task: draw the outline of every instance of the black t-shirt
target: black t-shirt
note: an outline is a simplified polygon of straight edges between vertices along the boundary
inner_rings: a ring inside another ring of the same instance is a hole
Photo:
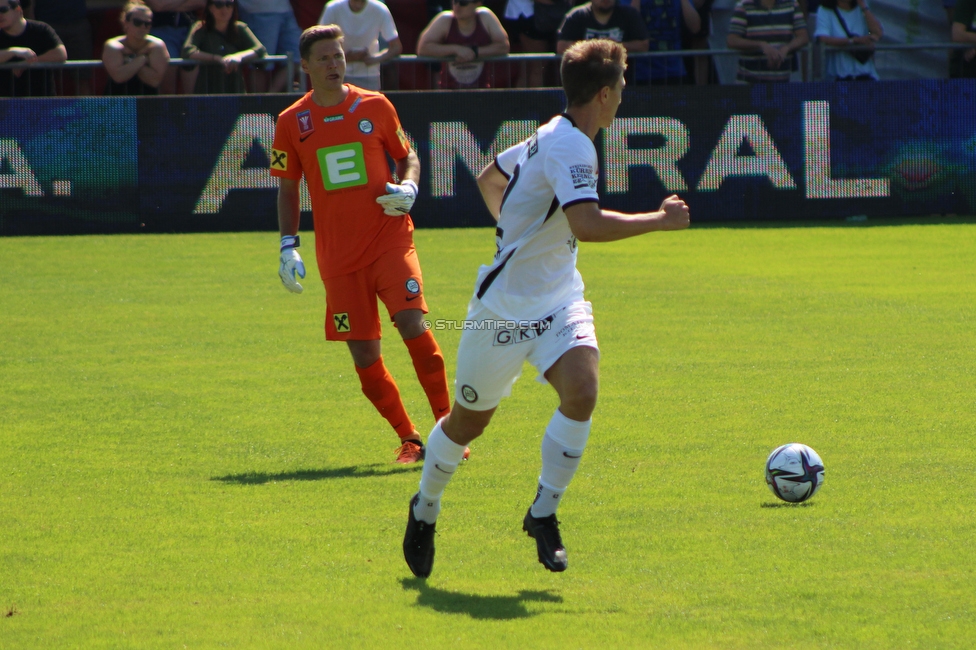
[[[0,70],[0,96],[6,97],[17,96],[49,96],[54,94],[53,76],[51,70],[24,68],[15,71],[21,72],[21,76],[15,76],[12,70]],[[0,29],[0,49],[7,49],[15,47],[28,48],[32,50],[39,56],[63,44],[53,28],[43,22],[27,20],[26,28],[20,35],[13,37]],[[21,57],[14,57],[10,62],[23,61]]]
[[[559,31],[558,40],[569,41],[573,42],[598,38],[606,38],[619,43],[649,39],[646,26],[638,10],[628,6],[615,6],[610,18],[606,25],[598,22],[593,14],[592,4],[588,3],[570,11],[566,16]]]
[[[87,19],[87,9],[86,0],[42,0],[34,3],[34,13],[35,19],[46,23],[62,25],[78,22]]]

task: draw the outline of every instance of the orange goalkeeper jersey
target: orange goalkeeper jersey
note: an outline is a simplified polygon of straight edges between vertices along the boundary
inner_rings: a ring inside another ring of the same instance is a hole
[[[410,148],[394,107],[384,95],[346,84],[350,91],[345,100],[337,106],[321,107],[314,103],[311,92],[278,115],[271,161],[270,174],[299,181],[304,173],[311,198],[316,247],[316,257],[321,277],[326,278],[352,273],[371,264],[383,253],[394,248],[406,248],[412,245],[413,224],[410,216],[394,217],[386,215],[375,199],[386,193],[385,184],[393,180],[387,154],[395,160],[407,157]]]

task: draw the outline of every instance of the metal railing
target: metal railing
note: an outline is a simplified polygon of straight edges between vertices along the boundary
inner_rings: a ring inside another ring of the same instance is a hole
[[[384,89],[438,89],[436,73],[430,70],[446,63],[447,59],[409,55],[404,55],[386,64],[385,68],[395,67],[395,74],[384,71]],[[526,78],[530,64],[547,64],[557,70],[561,56],[554,54],[512,54],[505,56],[482,59],[486,66],[494,66],[494,70],[489,72],[489,84],[493,87],[511,87],[522,84],[517,81]],[[826,52],[848,52],[848,48],[823,45],[818,42],[813,42],[797,51],[797,79],[805,81],[824,81],[824,62]],[[944,78],[948,73],[948,56],[951,51],[973,49],[972,45],[948,42],[932,42],[911,44],[881,43],[875,45],[876,68],[884,69],[887,55],[905,51],[928,51],[941,52],[946,61]],[[683,62],[700,57],[710,60],[718,58],[732,58],[737,60],[742,51],[731,49],[699,49],[692,50],[628,53],[628,60],[633,70],[635,62],[680,58]],[[675,85],[717,83],[712,76],[705,80],[695,78],[691,65],[686,73],[665,79],[661,77],[645,78],[633,71],[627,74],[638,76],[628,82],[637,85],[648,85],[661,82]],[[559,81],[550,76],[547,86],[559,86]]]
[[[558,72],[559,56],[555,54],[519,54],[481,59],[487,69],[488,86],[492,88],[535,87],[554,87],[559,85]],[[89,78],[90,95],[102,95],[109,79],[100,60],[57,63],[0,63],[0,72],[7,70],[24,70],[26,75],[39,74],[50,75],[52,95],[77,95],[83,78]],[[439,88],[438,77],[441,67],[448,63],[449,59],[404,55],[383,65],[382,76],[384,90],[422,90]],[[834,51],[844,52],[847,48],[826,46],[819,43],[812,43],[797,51],[798,65],[796,78],[805,81],[819,81],[824,79],[825,54]],[[949,42],[908,44],[880,43],[875,46],[876,67],[884,70],[886,57],[902,51],[931,51],[945,58],[947,77],[949,52],[973,49],[972,45]],[[633,70],[635,62],[678,58],[683,61],[700,57],[710,60],[725,57],[738,57],[741,51],[730,49],[713,50],[702,49],[659,52],[631,53],[628,57]],[[665,83],[676,85],[715,82],[710,79],[698,79],[690,72],[665,79],[644,77],[633,72],[627,74],[638,76],[629,82],[638,85]],[[295,62],[287,55],[275,55],[243,64],[251,70],[271,64],[283,64],[287,67],[288,80],[295,80]],[[170,66],[219,66],[219,63],[201,62],[189,59],[170,59]],[[307,75],[300,74],[294,87],[289,83],[283,92],[305,92],[308,87]],[[525,83],[533,75],[543,83]],[[0,86],[0,97],[10,95]],[[217,92],[221,90],[204,88],[204,92]]]
[[[42,62],[31,64],[20,62],[0,64],[0,73],[11,70],[14,74],[0,80],[0,99],[13,96],[16,71],[23,70],[22,75],[27,76],[22,85],[31,86],[33,81],[38,87],[45,87],[44,96],[105,95],[110,79],[101,60],[73,60],[59,63]],[[289,54],[267,56],[242,64],[246,77],[256,69],[271,65],[284,64],[289,80],[295,79],[296,63]],[[203,62],[190,59],[175,58],[169,60],[169,66],[181,68],[207,67],[214,68],[223,65],[218,62]],[[223,88],[205,88],[203,94],[224,92]],[[293,92],[294,88],[289,82],[283,92]],[[34,75],[42,75],[42,82],[34,79]],[[88,92],[77,92],[82,88],[89,88]],[[206,75],[200,75],[206,84]]]

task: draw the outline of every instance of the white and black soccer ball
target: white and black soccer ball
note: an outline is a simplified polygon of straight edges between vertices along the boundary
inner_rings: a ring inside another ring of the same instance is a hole
[[[780,499],[791,503],[802,502],[812,497],[822,486],[824,479],[824,464],[820,457],[812,448],[800,443],[791,443],[776,448],[769,456],[765,465],[765,477],[770,490]]]

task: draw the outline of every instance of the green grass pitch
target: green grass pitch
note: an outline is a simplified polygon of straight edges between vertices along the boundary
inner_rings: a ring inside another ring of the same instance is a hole
[[[407,504],[419,481],[419,468],[391,464],[397,438],[363,398],[345,346],[323,342],[324,301],[308,233],[303,250],[310,271],[303,296],[288,294],[277,279],[277,237],[272,233],[0,239],[0,649],[25,648],[972,648],[976,643],[976,452],[976,227],[970,223],[871,227],[699,228],[610,244],[581,244],[580,262],[602,349],[601,396],[587,453],[559,512],[571,567],[552,575],[536,562],[534,543],[521,530],[521,518],[535,492],[541,434],[557,400],[528,367],[444,495],[433,576],[413,580],[400,554]],[[463,319],[478,265],[490,260],[495,245],[490,229],[416,232],[432,319]],[[763,461],[774,447],[795,440],[813,446],[826,462],[826,485],[808,504],[777,503],[763,481]],[[385,325],[385,358],[423,435],[433,422],[399,336]],[[453,377],[458,331],[436,332]]]

